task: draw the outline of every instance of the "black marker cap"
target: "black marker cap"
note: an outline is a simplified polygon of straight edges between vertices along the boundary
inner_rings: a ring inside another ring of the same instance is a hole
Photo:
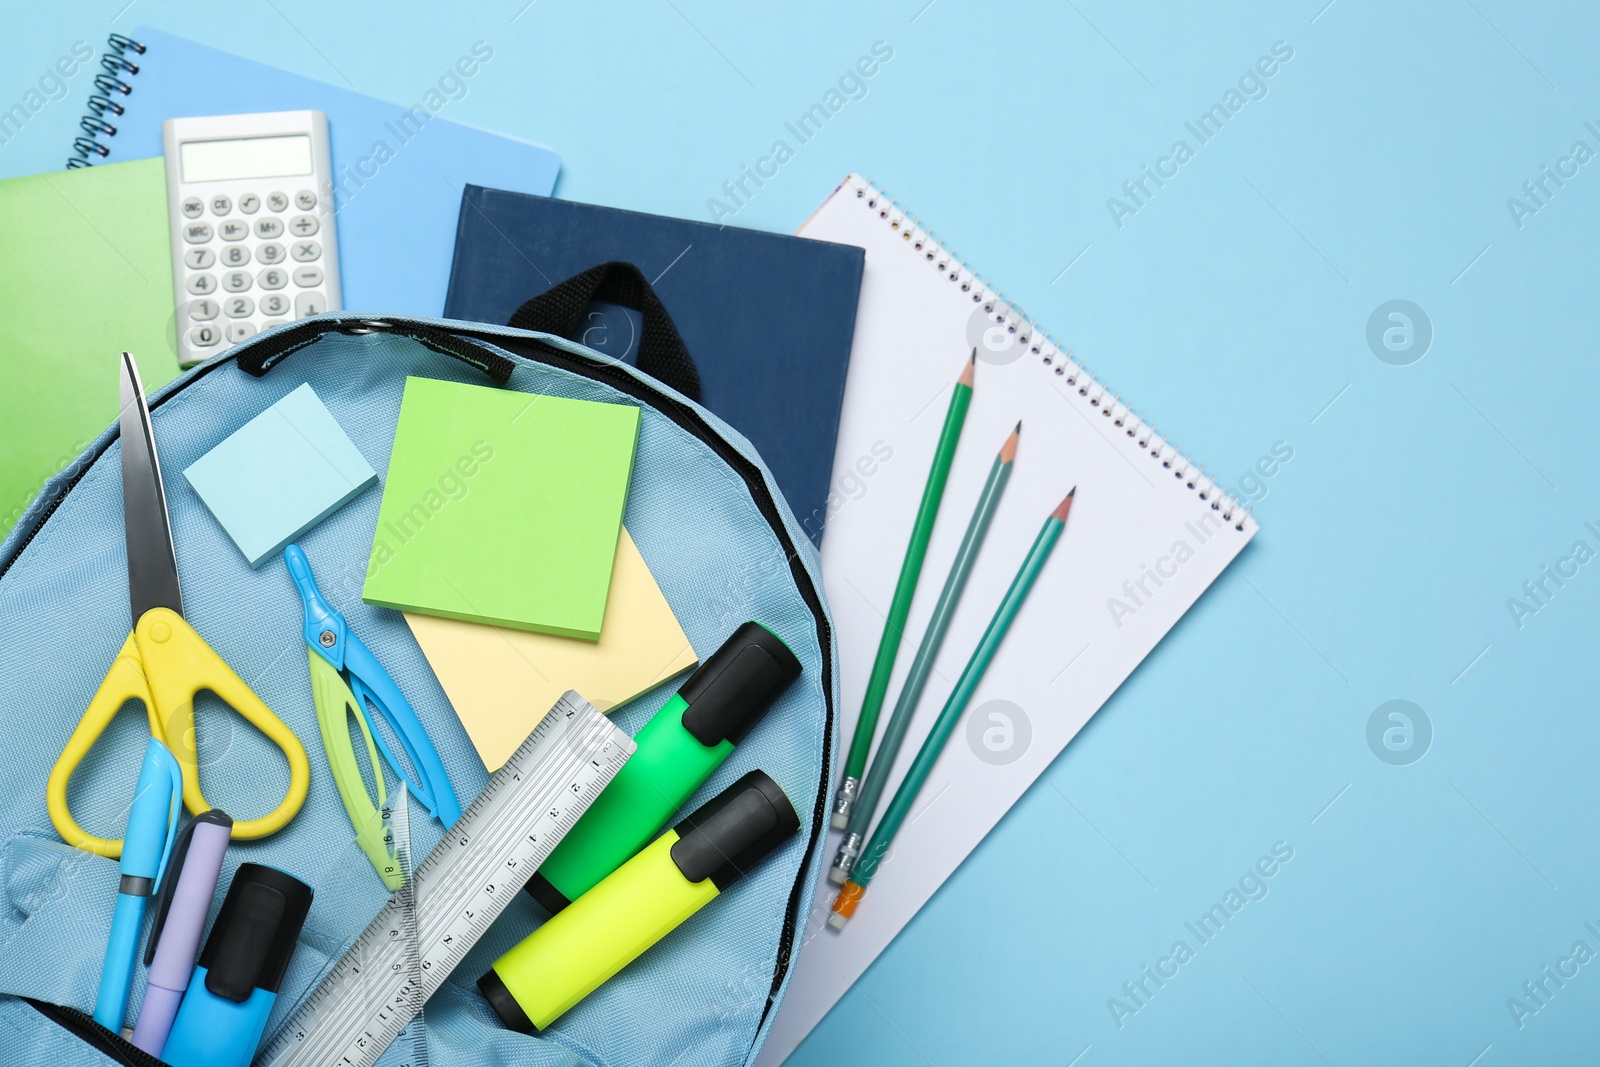
[[[670,849],[670,857],[686,879],[697,883],[709,877],[721,892],[801,827],[799,817],[786,795],[772,778],[759,769],[753,770],[677,824],[679,839]]]
[[[520,1033],[536,1035],[540,1032],[506,986],[495,970],[491,968],[476,981],[480,991],[507,1028]]]
[[[535,900],[553,915],[568,906],[572,902],[544,876],[536,871],[529,879],[524,888]]]
[[[729,639],[697,669],[677,692],[689,706],[682,715],[683,726],[704,745],[711,748],[726,740],[737,745],[778,696],[803,671],[799,660],[783,641],[759,623],[750,620],[739,627]]]
[[[242,1004],[258,988],[276,994],[314,897],[311,887],[280,870],[258,864],[243,863],[236,872],[198,962],[207,969],[206,988],[215,995]]]

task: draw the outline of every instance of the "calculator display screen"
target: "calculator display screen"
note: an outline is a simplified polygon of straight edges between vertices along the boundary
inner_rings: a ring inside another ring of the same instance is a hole
[[[306,175],[312,173],[312,148],[310,135],[293,135],[185,142],[179,146],[183,182],[193,182]]]

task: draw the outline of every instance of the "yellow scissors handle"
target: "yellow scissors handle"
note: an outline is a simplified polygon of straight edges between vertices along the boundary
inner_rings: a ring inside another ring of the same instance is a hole
[[[182,767],[185,806],[194,815],[212,808],[201,792],[195,743],[194,696],[203,689],[214,693],[270,739],[286,756],[291,776],[286,796],[276,810],[259,818],[234,820],[232,838],[247,840],[267,836],[283,828],[302,808],[310,784],[309,761],[300,740],[180,615],[167,608],[156,607],[141,616],[52,771],[47,788],[47,804],[53,823],[66,841],[101,855],[120,857],[121,842],[93,837],[79,828],[67,810],[66,795],[69,777],[127,699],[141,699],[148,710],[152,734],[168,746]]]
[[[71,775],[121,707],[129,700],[139,699],[151,713],[153,733],[155,728],[154,706],[145,677],[134,634],[130,633],[50,773],[46,794],[48,814],[57,831],[68,844],[101,856],[120,858],[123,841],[103,838],[90,834],[78,825],[67,807],[67,791]]]

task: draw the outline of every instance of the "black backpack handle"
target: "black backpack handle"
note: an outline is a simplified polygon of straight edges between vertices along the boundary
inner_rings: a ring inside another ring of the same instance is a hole
[[[614,261],[594,266],[555,285],[547,291],[522,303],[507,323],[510,327],[552,334],[579,342],[584,312],[594,300],[612,303],[637,311],[643,319],[637,362],[638,369],[694,401],[700,400],[701,385],[698,371],[667,311],[638,267],[628,262]]]

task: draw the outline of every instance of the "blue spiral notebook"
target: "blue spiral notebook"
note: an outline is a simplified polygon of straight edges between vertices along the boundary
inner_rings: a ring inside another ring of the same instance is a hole
[[[859,247],[526,195],[472,185],[464,193],[445,315],[451,318],[506,323],[523,302],[592,267],[613,260],[637,265],[665,307],[700,373],[701,403],[754,443],[809,537],[819,542],[828,516],[835,447],[864,263]],[[579,341],[631,364],[640,324],[632,310],[591,304]],[[833,504],[852,495],[860,477],[847,468]]]
[[[78,159],[94,163],[162,156],[161,123],[168,118],[317,108],[328,114],[333,166],[344,309],[436,317],[443,306],[461,190],[471,181],[547,195],[553,190],[561,160],[550,148],[466,126],[447,117],[466,88],[496,62],[493,46],[479,44],[443,79],[409,104],[387,102],[222,52],[143,26],[127,35],[145,47],[143,52],[113,46],[127,62],[96,87],[89,118],[105,123],[92,138],[78,137],[73,149]],[[122,114],[97,111],[98,99],[123,108]]]

